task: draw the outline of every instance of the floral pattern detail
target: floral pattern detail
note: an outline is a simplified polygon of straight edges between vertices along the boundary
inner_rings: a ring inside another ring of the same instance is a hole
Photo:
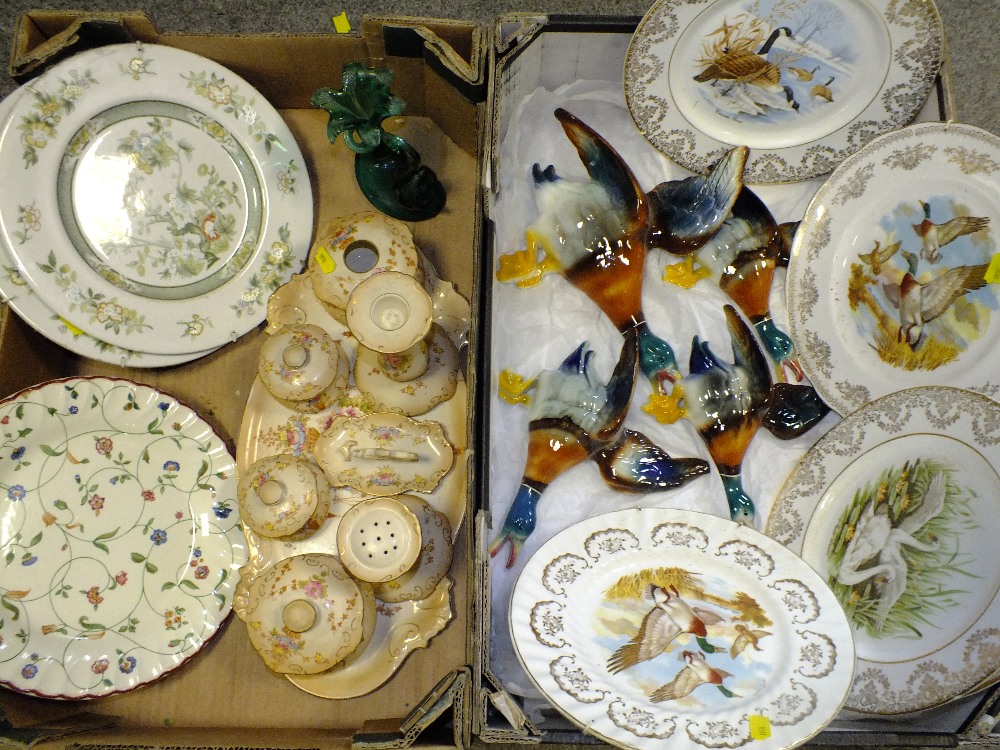
[[[276,134],[268,130],[266,125],[259,117],[255,108],[256,98],[252,96],[246,96],[240,91],[240,87],[228,84],[225,78],[213,71],[193,71],[188,75],[181,76],[187,81],[188,87],[194,90],[197,95],[203,97],[223,113],[244,124],[251,138],[255,141],[263,143],[266,152],[270,154],[273,148],[282,148],[282,143]]]
[[[59,77],[53,91],[45,92],[33,88],[29,89],[34,99],[30,112],[26,115],[21,115],[17,127],[21,134],[22,143],[24,147],[23,158],[26,169],[36,165],[39,160],[39,150],[44,149],[55,135],[58,125],[65,116],[73,111],[79,101],[91,86],[98,83],[89,71],[70,70],[67,77]]]
[[[0,550],[0,605],[0,642],[12,657],[0,665],[0,680],[14,688],[29,688],[40,695],[64,698],[95,697],[125,690],[157,678],[197,652],[226,618],[238,569],[247,558],[238,518],[203,525],[204,515],[213,504],[230,501],[235,494],[234,463],[222,440],[203,422],[169,396],[130,381],[92,378],[54,381],[0,403],[0,497],[23,508],[15,533],[3,535]],[[92,661],[65,661],[65,643],[90,637]],[[121,639],[99,637],[109,632],[126,635],[131,643],[128,655],[113,648]],[[181,419],[186,426],[165,436],[164,429],[171,419]],[[197,528],[198,548],[184,547]],[[161,619],[142,614],[150,608],[163,614]],[[66,570],[64,577],[45,574],[44,570]],[[185,565],[195,550],[198,554],[194,566]],[[52,465],[64,465],[64,471],[52,472]],[[160,470],[170,464],[174,472]]]

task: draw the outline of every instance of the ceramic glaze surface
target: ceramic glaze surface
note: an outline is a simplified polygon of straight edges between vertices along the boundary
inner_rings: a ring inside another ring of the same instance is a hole
[[[396,500],[406,506],[417,518],[420,525],[421,548],[416,562],[403,574],[376,586],[376,595],[380,601],[391,603],[409,601],[420,601],[432,595],[446,575],[450,567],[453,555],[453,542],[451,526],[446,516],[435,509],[429,502],[415,495],[397,495]]]
[[[240,479],[238,495],[242,520],[247,526],[263,536],[278,537],[290,535],[306,527],[321,507],[328,506],[329,484],[322,472],[314,463],[291,455],[280,455],[266,457],[254,463]]]
[[[360,418],[336,417],[326,432],[318,439],[314,452],[319,463],[334,485],[351,487],[368,495],[383,496],[413,491],[431,492],[451,468],[455,453],[445,438],[443,428],[433,421],[417,421],[395,413],[379,413]]]
[[[851,710],[876,715],[903,714],[938,706],[996,682],[1000,661],[1000,646],[994,626],[1000,604],[1000,574],[991,563],[995,522],[999,512],[1000,479],[995,468],[1000,463],[1000,406],[982,395],[956,388],[927,386],[908,389],[882,397],[840,422],[817,442],[786,481],[767,524],[767,533],[803,557],[829,582],[850,619],[857,643],[858,671],[846,704]]]
[[[854,652],[847,619],[828,586],[800,559],[760,533],[719,518],[688,511],[636,509],[600,515],[575,524],[546,542],[526,565],[513,589],[510,625],[518,657],[538,687],[571,721],[604,740],[625,748],[738,746],[750,741],[751,726],[767,726],[767,734],[755,734],[755,746],[785,748],[801,743],[821,730],[838,712],[853,676]]]
[[[280,673],[311,674],[327,670],[352,653],[362,641],[365,602],[358,585],[347,573],[336,558],[325,555],[300,555],[285,559],[255,578],[250,585],[250,598],[246,621],[251,643],[271,669]]]
[[[410,569],[419,557],[422,546],[421,537],[421,527],[417,516],[405,505],[391,497],[365,498],[356,503],[341,517],[337,532],[337,550],[341,560],[351,575],[360,580],[375,583],[382,583],[395,579]]]
[[[212,349],[173,355],[168,355],[139,352],[113,345],[88,334],[58,315],[36,294],[17,268],[17,264],[7,248],[6,242],[0,242],[0,295],[14,312],[38,332],[54,341],[66,349],[82,356],[116,365],[142,368],[174,366],[207,355]],[[41,228],[41,212],[33,206],[24,206],[21,233],[27,233]],[[17,98],[23,95],[23,90],[19,89],[0,102],[0,123],[7,122]],[[14,133],[2,132],[0,136],[0,149],[4,148],[2,139],[15,137]]]
[[[363,212],[335,220],[324,228],[311,249],[308,263],[310,276],[316,297],[343,311],[352,292],[364,280],[385,271],[393,271],[421,278],[422,274],[419,252],[414,244],[411,231],[404,222],[373,212]]]
[[[223,441],[193,412],[170,396],[130,381],[95,378],[55,381],[24,392],[0,404],[0,430],[5,444],[1,465],[0,544],[5,563],[0,578],[4,616],[0,621],[0,681],[16,690],[54,698],[90,698],[126,690],[156,680],[191,658],[213,635],[228,615],[247,551],[236,510],[236,469]]]
[[[273,334],[262,344],[258,367],[258,375],[270,392],[280,400],[301,403],[303,409],[318,411],[334,401],[347,389],[349,374],[349,361],[340,343],[332,338],[322,327],[309,324],[287,325]]]
[[[995,234],[1000,217],[997,184],[1000,174],[1000,138],[970,126],[927,123],[912,126],[879,138],[839,167],[813,198],[792,247],[786,286],[791,334],[800,353],[802,366],[824,400],[843,415],[890,391],[913,386],[947,384],[996,395],[1000,390],[991,355],[1000,337],[996,316],[1000,301],[986,274],[997,249]]]
[[[95,338],[120,347],[166,355],[180,355],[214,348],[248,331],[260,321],[268,296],[305,260],[309,238],[298,228],[311,226],[312,201],[300,151],[279,114],[247,82],[208,59],[169,47],[120,45],[85,52],[61,62],[37,80],[15,102],[0,144],[0,164],[28,178],[29,191],[0,200],[0,225],[21,277],[58,313]]]
[[[825,174],[875,136],[909,123],[929,94],[943,55],[942,24],[933,3],[895,3],[888,0],[837,2],[822,0],[804,5],[780,0],[750,3],[739,0],[660,1],[650,9],[638,27],[628,51],[625,69],[625,93],[631,115],[648,140],[679,165],[703,173],[732,145],[748,145],[752,151],[747,168],[748,182],[778,182],[800,180]]]
[[[305,692],[331,699],[349,698],[370,693],[391,678],[412,652],[423,647],[449,623],[453,615],[451,597],[452,581],[444,574],[427,590],[416,575],[424,566],[417,564],[411,570],[415,575],[411,589],[422,598],[389,603],[377,601],[375,623],[366,647],[355,651],[332,669],[312,675],[288,675],[289,680]],[[317,441],[337,418],[358,419],[385,410],[373,396],[350,387],[335,401],[316,413],[274,398],[257,378],[249,393],[238,443],[238,464],[248,467],[266,456],[289,454],[315,462]],[[444,398],[428,398],[421,419],[440,424],[456,455],[467,455],[467,387],[459,369],[458,345],[469,331],[460,321],[469,319],[452,288],[443,307],[435,307],[435,315],[446,315],[448,329],[435,324],[442,343],[430,349],[447,358]],[[341,487],[330,505],[314,513],[306,528],[284,541],[268,538],[246,529],[251,557],[243,573],[248,579],[293,554],[326,553],[337,550],[337,532],[342,518],[360,498],[356,490]],[[335,308],[316,297],[311,272],[296,275],[273,296],[268,305],[268,333],[274,333],[290,323],[319,325],[343,347],[349,359],[358,357],[358,347]],[[455,461],[433,490],[421,496],[456,534],[464,519],[467,496],[467,460]],[[420,380],[403,384],[392,381],[394,392],[423,400],[428,386]],[[431,263],[420,258],[421,273],[432,290],[441,283]],[[242,585],[233,605],[238,615],[245,619],[248,592]],[[423,561],[427,542],[417,551]],[[439,538],[435,532],[429,536],[430,543]]]

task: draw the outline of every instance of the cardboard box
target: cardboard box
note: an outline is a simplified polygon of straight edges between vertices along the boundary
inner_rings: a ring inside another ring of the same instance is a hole
[[[527,182],[529,164],[506,163],[503,151],[506,136],[521,124],[529,100],[543,92],[554,101],[574,82],[611,79],[623,69],[626,51],[639,18],[582,18],[518,14],[500,17],[495,25],[492,51],[490,89],[492,112],[486,179],[490,191],[486,198],[491,231],[483,261],[484,270],[492,259],[495,269],[500,236],[520,232],[522,244],[525,224],[510,228],[508,213],[498,213],[497,207],[510,187],[509,172],[514,169]],[[476,529],[477,618],[474,624],[483,647],[475,653],[473,733],[486,744],[548,744],[581,748],[598,742],[542,700],[522,699],[511,692],[497,672],[497,656],[505,660],[508,655],[492,650],[499,638],[504,643],[496,649],[510,648],[501,630],[507,627],[502,616],[493,619],[494,610],[505,610],[507,591],[499,596],[491,590],[492,573],[487,548],[504,518],[491,513],[489,487],[484,487],[480,495],[485,504],[478,515]],[[840,717],[809,743],[809,747],[838,746],[954,746],[960,743],[978,746],[1000,747],[1000,735],[992,734],[1000,693],[995,688],[944,707],[898,721]],[[945,64],[930,97],[917,119],[948,120],[956,117],[949,89],[946,53]],[[491,423],[491,398],[485,386],[480,393],[480,417],[488,433]],[[483,318],[480,325],[497,337],[503,324]],[[480,379],[496,378],[495,368],[487,360],[481,368]],[[491,463],[480,472],[494,482],[499,468]],[[489,275],[481,281],[485,292],[498,288]],[[498,316],[497,303],[484,302],[483,311]],[[482,350],[488,357],[493,349],[484,332]],[[568,151],[570,162],[555,162],[557,171],[572,165],[573,154]],[[491,462],[489,443],[479,450]],[[613,143],[619,132],[603,132]],[[634,128],[626,116],[622,128]],[[544,346],[544,335],[540,335],[538,346]],[[582,337],[599,335],[587,330]],[[812,181],[818,188],[823,179]],[[536,373],[520,373],[529,378]]]
[[[279,110],[301,145],[313,188],[316,227],[340,216],[371,208],[355,185],[352,154],[340,139],[334,147],[326,138],[327,114],[308,103],[314,89],[339,85],[342,66],[354,60],[394,70],[393,91],[407,102],[404,116],[393,121],[440,177],[448,192],[448,206],[438,217],[412,226],[416,242],[446,279],[476,307],[481,205],[478,179],[485,92],[483,33],[469,23],[383,17],[365,19],[358,34],[286,36],[164,35],[142,14],[92,14],[37,11],[18,18],[10,72],[22,83],[69,54],[101,44],[131,41],[169,45],[213,58],[248,80]],[[472,510],[470,489],[467,517],[457,540],[451,569],[453,620],[424,648],[416,649],[385,684],[365,696],[331,701],[306,694],[267,668],[250,645],[243,622],[233,615],[210,643],[177,672],[137,690],[90,701],[51,701],[0,690],[0,744],[12,747],[60,748],[82,743],[95,748],[115,745],[321,748],[360,745],[376,747],[438,746],[461,747],[468,743],[471,650],[470,566]],[[0,395],[6,396],[35,383],[66,376],[99,375],[131,378],[171,393],[198,411],[234,449],[256,368],[258,350],[266,334],[261,326],[210,355],[183,366],[154,370],[128,369],[77,357],[45,339],[4,307],[0,312]],[[470,395],[476,392],[476,367],[469,365],[467,379]],[[474,331],[466,362],[476,362],[478,343]],[[457,458],[471,465],[470,454]]]

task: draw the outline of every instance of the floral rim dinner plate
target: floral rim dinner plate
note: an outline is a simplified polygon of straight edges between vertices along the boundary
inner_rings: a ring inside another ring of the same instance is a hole
[[[0,166],[10,175],[21,175],[27,190],[0,199],[2,234],[23,278],[56,312],[96,338],[131,350],[180,355],[214,348],[234,339],[259,323],[269,295],[305,262],[312,229],[312,199],[301,153],[280,115],[246,81],[211,60],[181,50],[155,45],[119,45],[85,52],[63,61],[25,88],[14,104],[0,143]]]
[[[72,323],[61,318],[36,294],[22,277],[4,241],[0,239],[0,295],[22,319],[38,332],[70,351],[85,357],[125,367],[153,368],[177,365],[208,354],[213,350],[175,355],[148,354],[125,349],[105,342],[83,332]],[[9,118],[15,99],[23,93],[23,87],[0,101],[0,123],[5,123]],[[33,212],[30,218],[38,219]]]
[[[889,392],[922,385],[949,384],[993,395],[1000,391],[994,356],[1000,334],[997,312],[1000,305],[995,284],[987,283],[989,265],[997,252],[996,230],[1000,217],[1000,138],[973,126],[925,122],[880,137],[843,163],[813,197],[793,243],[786,284],[790,330],[803,367],[820,396],[842,416]]]
[[[718,517],[695,512],[645,508],[608,513],[577,523],[547,541],[529,560],[513,588],[510,625],[517,656],[537,686],[559,710],[588,733],[625,748],[735,747],[755,740],[754,746],[788,748],[805,741],[823,729],[840,709],[854,673],[854,648],[848,621],[829,588],[799,557],[760,533]]]
[[[160,678],[193,657],[217,631],[230,612],[239,569],[246,561],[246,546],[236,509],[236,466],[222,439],[193,411],[170,396],[126,380],[95,378],[53,381],[22,392],[0,403],[0,435],[4,436],[0,461],[0,553],[3,557],[0,579],[0,683],[15,690],[50,698],[81,699],[125,691]]]
[[[734,145],[750,147],[745,177],[751,184],[796,181],[829,173],[838,163],[876,136],[909,123],[927,99],[943,59],[943,29],[934,2],[899,3],[894,0],[819,0],[807,3],[766,0],[753,4],[738,0],[659,0],[640,22],[627,53],[624,79],[627,104],[635,123],[653,145],[683,167],[704,173]]]
[[[858,663],[856,677],[845,706],[869,714],[902,714],[935,707],[1000,679],[1000,635],[996,627],[1000,613],[1000,574],[993,553],[1000,502],[1000,405],[977,393],[950,387],[918,387],[884,396],[836,425],[807,453],[785,483],[767,523],[767,533],[804,557],[831,585],[854,629]]]

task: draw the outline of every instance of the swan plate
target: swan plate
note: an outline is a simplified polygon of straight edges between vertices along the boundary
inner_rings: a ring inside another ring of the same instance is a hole
[[[735,748],[751,742],[762,749],[795,747],[821,731],[840,709],[852,681],[855,654],[849,623],[829,587],[796,555],[759,532],[718,517],[691,511],[646,508],[625,510],[591,517],[550,538],[528,561],[514,586],[509,624],[517,656],[535,684],[558,709],[587,732],[620,747],[663,750],[674,747]]]
[[[784,484],[767,524],[766,533],[799,554],[826,580],[846,612],[854,632],[858,660],[855,680],[845,705],[849,710],[870,715],[900,715],[939,706],[1000,681],[1000,634],[995,626],[1000,615],[1000,570],[993,562],[995,525],[1000,512],[1000,477],[994,467],[1000,465],[1000,405],[977,393],[956,388],[927,386],[908,389],[883,397],[837,424],[808,452]]]

